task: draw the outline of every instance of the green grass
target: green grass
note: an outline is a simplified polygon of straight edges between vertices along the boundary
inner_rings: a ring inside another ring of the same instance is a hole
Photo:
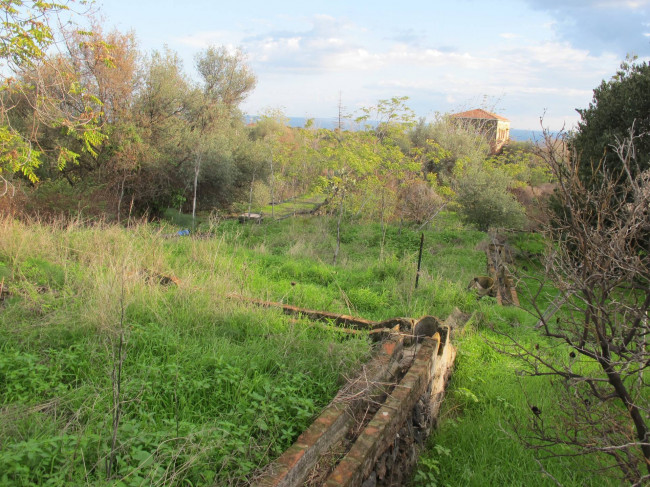
[[[413,228],[388,226],[384,237],[380,225],[344,222],[338,264],[332,265],[337,222],[333,219],[300,217],[257,225],[223,221],[209,225],[210,238],[161,238],[161,234],[173,233],[178,227],[146,225],[131,228],[29,225],[6,220],[0,222],[0,273],[12,292],[0,311],[0,485],[145,485],[246,485],[263,466],[287,448],[335,394],[343,378],[369,357],[371,347],[363,337],[352,338],[302,322],[293,322],[275,310],[260,310],[225,297],[231,293],[379,320],[397,316],[435,315],[443,319],[456,307],[476,317],[458,340],[459,354],[438,429],[420,463],[416,485],[554,485],[542,476],[531,452],[526,450],[510,435],[512,420],[530,421],[530,400],[546,411],[549,384],[525,380],[515,374],[517,364],[493,350],[485,339],[499,339],[488,326],[515,332],[524,343],[534,343],[530,317],[520,310],[498,307],[491,297],[479,301],[466,287],[472,277],[485,273],[484,233],[463,228],[454,212],[445,212],[426,230],[420,286],[414,288],[420,233]],[[122,334],[125,342],[121,390],[122,414],[117,432],[116,474],[107,481],[106,463],[111,453],[113,398],[112,372]],[[591,482],[584,463],[566,458],[544,466],[565,485],[603,485],[603,478]],[[179,278],[180,286],[160,284],[164,276]],[[540,242],[523,243],[534,249]]]
[[[122,413],[117,432],[116,476],[123,485],[162,484],[198,484],[239,485],[288,447],[338,390],[341,378],[369,355],[369,344],[362,338],[345,338],[305,323],[293,323],[277,312],[251,308],[223,299],[228,292],[237,290],[246,257],[217,237],[211,240],[161,239],[147,227],[125,230],[117,228],[56,228],[3,221],[0,260],[12,293],[0,315],[0,443],[0,485],[61,485],[87,483],[100,485],[107,480],[106,464],[111,448],[113,397],[112,371],[122,332],[125,344],[120,397]],[[173,275],[181,278],[181,287],[160,284],[160,277]]]
[[[180,212],[176,209],[172,208],[167,208],[163,214],[163,219],[168,222],[182,229],[192,229],[195,225],[197,226],[201,224],[205,220],[201,216],[197,216],[196,222],[193,222],[192,213],[187,214]]]
[[[515,425],[523,429],[536,419],[530,408],[532,404],[538,406],[547,421],[551,416],[554,393],[547,379],[522,377],[515,374],[520,364],[496,352],[486,340],[503,341],[500,337],[479,324],[468,327],[460,339],[455,371],[450,382],[442,410],[439,428],[429,440],[427,452],[420,458],[413,485],[468,486],[502,485],[513,486],[553,486],[558,484],[543,475],[530,450],[526,450],[517,440],[513,430]],[[564,486],[591,486],[618,485],[602,476],[595,476],[588,470],[594,467],[588,459],[565,457],[544,461],[544,468]],[[520,325],[514,325],[522,329],[515,332],[519,340],[531,347],[538,341],[537,335]],[[524,316],[511,312],[509,317],[503,317],[499,326],[512,333],[512,322],[526,321]]]
[[[499,353],[496,349],[512,343],[502,334],[507,334],[530,350],[537,346],[557,363],[568,359],[568,350],[563,346],[543,338],[533,328],[537,319],[522,309],[494,306],[491,298],[483,298],[473,319],[456,339],[458,351],[455,367],[441,411],[439,426],[429,440],[426,452],[421,456],[412,482],[412,486],[480,486],[491,485],[524,486],[556,486],[557,482],[543,473],[531,450],[526,450],[516,437],[515,428],[525,433],[527,427],[537,419],[530,409],[533,404],[542,411],[542,419],[552,421],[555,415],[554,406],[557,391],[547,378],[526,376],[519,373],[526,367],[515,359]],[[617,481],[602,474],[594,475],[595,466],[591,457],[558,456],[544,461],[543,468],[564,486],[594,486],[619,485]],[[520,276],[518,292],[522,305],[529,308],[533,290],[537,290],[537,279],[542,270],[540,262],[529,255],[543,252],[543,243],[538,235],[516,234],[509,240],[521,257],[515,265],[520,269],[526,265],[527,271]],[[545,286],[539,300],[542,311],[552,300],[555,290]],[[570,454],[572,450],[557,448],[556,453]]]
[[[308,212],[313,210],[323,203],[326,199],[326,195],[321,193],[313,193],[290,199],[290,200],[272,206],[268,205],[262,207],[258,210],[263,213],[268,219],[273,215],[275,219],[281,219],[286,218],[297,213]]]

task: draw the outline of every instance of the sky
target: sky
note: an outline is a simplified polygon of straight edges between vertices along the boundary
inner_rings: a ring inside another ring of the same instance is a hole
[[[450,113],[481,107],[509,118],[513,129],[540,130],[540,116],[544,126],[552,130],[573,127],[579,118],[575,108],[586,108],[592,99],[592,90],[614,74],[628,53],[638,55],[641,60],[650,60],[650,0],[371,0],[274,0],[229,0],[96,0],[106,28],[134,32],[144,53],[167,47],[179,53],[187,73],[199,80],[193,66],[196,54],[211,45],[243,50],[258,80],[254,91],[241,106],[250,116],[279,108],[289,117],[335,118],[340,101],[346,112],[353,115],[361,108],[375,105],[379,100],[408,95],[407,103],[419,117],[433,118],[439,113]]]

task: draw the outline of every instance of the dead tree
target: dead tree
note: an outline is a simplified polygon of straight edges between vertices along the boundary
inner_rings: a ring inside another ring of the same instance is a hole
[[[544,410],[531,403],[530,418],[516,426],[517,435],[530,447],[536,449],[540,460],[551,456],[593,454],[600,468],[620,476],[627,484],[640,485],[650,480],[650,389],[645,371],[650,365],[650,351],[647,345],[650,328],[648,313],[650,305],[650,170],[641,171],[636,163],[635,142],[640,137],[631,129],[626,139],[617,141],[615,148],[619,160],[616,167],[599,166],[599,186],[579,178],[577,157],[569,157],[564,141],[548,136],[542,154],[557,180],[556,211],[551,212],[546,231],[549,244],[545,265],[545,277],[531,288],[531,310],[539,321],[537,331],[543,336],[536,345],[529,346],[504,333],[509,339],[496,346],[503,352],[523,360],[523,375],[551,377],[556,399],[552,410]],[[554,298],[564,303],[556,315],[550,318],[544,308]],[[557,296],[544,295],[543,285],[557,290]]]

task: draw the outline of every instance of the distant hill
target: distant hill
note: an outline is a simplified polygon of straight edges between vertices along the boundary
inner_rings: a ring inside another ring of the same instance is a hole
[[[510,129],[510,136],[514,141],[540,140],[543,138],[541,130]],[[315,128],[334,129],[337,125],[337,120],[334,118],[312,118]],[[303,127],[308,119],[305,117],[288,117],[290,127]],[[346,121],[344,123],[344,128],[349,129],[353,129],[357,128],[354,122]],[[246,117],[247,123],[254,122],[257,117],[248,115]]]

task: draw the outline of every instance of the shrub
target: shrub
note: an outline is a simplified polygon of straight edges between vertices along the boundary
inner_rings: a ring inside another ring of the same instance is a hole
[[[462,218],[467,222],[476,225],[479,230],[486,231],[491,227],[520,228],[525,224],[525,213],[523,208],[509,191],[511,180],[509,176],[498,168],[490,167],[483,165],[474,164],[464,169],[463,174],[458,177],[455,186],[457,201],[460,205]]]
[[[416,222],[419,224],[430,218],[444,203],[443,198],[437,194],[432,186],[424,181],[415,180],[409,183],[400,190],[400,213],[402,217],[407,220]]]

